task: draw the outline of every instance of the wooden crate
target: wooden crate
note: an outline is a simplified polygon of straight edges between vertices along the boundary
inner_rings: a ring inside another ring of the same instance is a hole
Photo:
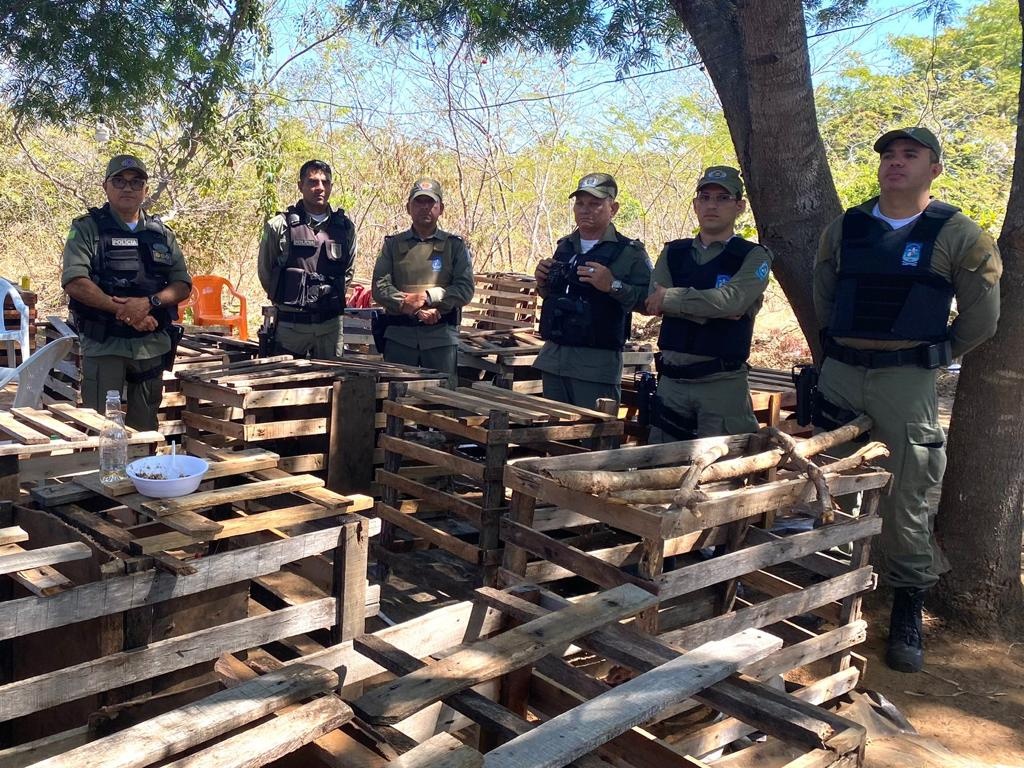
[[[332,494],[318,478],[291,475],[277,468],[277,455],[254,450],[213,460],[202,488],[189,496],[160,500],[141,496],[127,483],[103,486],[95,473],[36,488],[31,497],[40,510],[14,506],[0,529],[20,528],[29,537],[9,563],[0,554],[0,571],[40,564],[61,572],[56,575],[19,570],[20,583],[0,581],[0,634],[14,662],[0,670],[0,736],[7,746],[70,728],[80,735],[92,733],[137,704],[141,711],[206,695],[212,682],[212,663],[220,656],[275,643],[304,654],[363,632],[365,616],[376,614],[379,591],[366,583],[367,542],[376,525],[357,513],[373,507],[369,497]]]
[[[377,475],[382,497],[376,511],[382,519],[427,544],[439,548],[481,569],[478,578],[493,584],[500,555],[498,532],[500,518],[506,508],[506,489],[502,478],[505,463],[516,454],[546,455],[586,450],[566,441],[591,441],[596,448],[612,445],[622,435],[622,424],[611,414],[524,395],[483,383],[453,391],[437,387],[412,391],[396,383],[384,408],[388,428],[379,445],[384,451],[384,466]],[[384,548],[394,544],[394,531],[387,527],[381,541]]]
[[[876,512],[879,496],[891,477],[887,472],[860,465],[863,459],[884,455],[884,446],[870,443],[855,457],[809,469],[815,477],[777,466],[788,450],[765,442],[763,434],[709,439],[519,462],[506,468],[505,482],[512,490],[509,515],[500,532],[505,546],[501,583],[547,583],[571,578],[605,588],[625,583],[637,584],[660,597],[659,609],[645,612],[637,626],[671,643],[685,645],[719,638],[745,627],[769,627],[791,645],[792,669],[828,658],[827,668],[837,671],[850,666],[852,646],[864,639],[865,625],[860,616],[861,595],[874,587],[875,576],[868,562],[870,538],[882,528]],[[795,455],[815,455],[821,447],[852,439],[866,427],[861,421],[802,444]],[[864,492],[860,518],[831,509],[832,498]],[[800,533],[786,537],[773,530],[778,522],[800,523]],[[832,556],[833,548],[852,545],[849,563]],[[820,486],[828,489],[825,501],[813,501]],[[704,476],[706,485],[692,487],[697,476]],[[767,471],[777,472],[774,480],[764,480]],[[792,439],[776,431],[784,445]],[[814,617],[808,630],[804,615]],[[706,559],[712,547],[717,556]]]
[[[526,394],[541,395],[542,391],[541,373],[532,366],[544,343],[538,332],[533,330],[511,331],[501,330],[485,332],[463,330],[460,333],[458,360],[460,380],[467,385],[479,380],[490,381],[501,387]],[[623,352],[623,377],[630,378],[637,372],[650,369],[654,360],[653,345],[628,341]]]
[[[475,291],[473,300],[462,309],[462,328],[468,331],[486,331],[495,330],[504,331],[533,330],[539,320],[539,296],[536,290],[536,279],[531,275],[516,273],[484,273],[474,275]]]
[[[282,456],[282,467],[294,472],[327,472],[328,487],[345,492],[368,491],[373,479],[373,468],[384,460],[376,450],[376,436],[384,427],[382,407],[390,382],[402,381],[415,390],[445,380],[443,373],[383,362],[376,358],[354,355],[341,361],[296,360],[287,355],[230,364],[221,368],[184,372],[178,376],[186,405],[181,417],[186,427],[186,443],[191,451],[203,452],[205,446],[238,448],[253,445],[271,447]]]
[[[106,418],[93,410],[75,407],[69,403],[55,403],[38,408],[13,408],[8,411],[0,411],[0,432],[5,440],[0,443],[0,499],[18,500],[21,484],[37,482],[79,472],[97,470],[99,463],[98,451],[99,433],[107,423]],[[152,454],[165,440],[159,432],[142,431],[127,427],[129,456]]]

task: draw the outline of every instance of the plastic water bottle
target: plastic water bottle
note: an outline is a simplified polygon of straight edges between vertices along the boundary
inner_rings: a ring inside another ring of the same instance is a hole
[[[104,483],[113,483],[127,478],[125,470],[127,462],[128,434],[125,426],[119,391],[111,390],[106,395],[105,414],[108,422],[99,435],[100,480]]]

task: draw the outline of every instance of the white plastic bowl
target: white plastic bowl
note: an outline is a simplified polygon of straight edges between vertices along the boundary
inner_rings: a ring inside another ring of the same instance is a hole
[[[142,458],[130,462],[126,467],[126,473],[139,493],[153,498],[170,498],[183,496],[195,492],[208,468],[208,464],[204,459],[184,454],[179,454],[175,457],[174,470],[170,470],[172,457],[168,455],[159,455]],[[160,475],[169,479],[150,479],[139,475]]]

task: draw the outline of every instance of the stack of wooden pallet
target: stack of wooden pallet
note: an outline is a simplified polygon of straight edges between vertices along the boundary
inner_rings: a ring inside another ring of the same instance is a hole
[[[532,367],[544,343],[538,332],[531,330],[512,331],[500,330],[485,332],[467,332],[463,330],[460,334],[459,359],[460,377],[468,383],[484,379],[504,388],[527,394],[541,394],[542,389],[540,372]],[[645,343],[627,342],[623,354],[623,376],[630,379],[636,372],[650,369],[654,360],[653,346]]]
[[[383,427],[382,405],[390,382],[401,381],[413,389],[435,384],[447,378],[442,373],[382,362],[378,359],[353,356],[341,361],[296,360],[287,355],[241,362],[179,374],[181,393],[185,399],[184,420],[188,450],[201,455],[210,447],[242,448],[255,444],[270,447],[282,456],[282,467],[293,472],[328,472],[328,486],[345,492],[369,490],[375,464],[379,466],[383,456],[375,452],[376,435]]]
[[[833,685],[855,657],[850,648],[864,639],[866,626],[860,615],[861,595],[874,587],[875,577],[868,560],[870,540],[882,527],[876,504],[890,474],[863,464],[887,453],[880,443],[865,444],[844,460],[815,463],[820,452],[843,447],[871,425],[862,420],[798,444],[779,430],[769,430],[772,442],[759,435],[711,439],[517,462],[507,468],[505,482],[513,491],[508,519],[501,524],[505,544],[502,582],[554,583],[569,578],[604,588],[630,583],[657,595],[659,606],[640,615],[638,627],[672,644],[687,647],[725,637],[743,629],[768,627],[787,643],[785,672],[826,659],[814,676]],[[834,509],[833,498],[864,492],[859,518]],[[835,553],[842,547],[853,554],[845,558]],[[843,676],[844,686],[857,681]]]
[[[467,332],[497,330],[502,331],[533,330],[539,319],[539,296],[536,290],[536,279],[531,275],[512,273],[485,273],[474,275],[475,292],[472,302],[462,309],[462,326]]]
[[[234,687],[136,724],[122,732],[83,743],[90,735],[71,732],[7,752],[13,757],[49,758],[47,768],[93,765],[148,765],[171,759],[176,766],[260,766],[308,744],[293,764],[354,768],[370,766],[536,768],[620,766],[624,768],[697,768],[707,765],[696,757],[758,730],[770,740],[723,759],[728,766],[854,768],[863,764],[865,728],[807,702],[805,693],[790,695],[767,684],[786,655],[777,637],[750,629],[722,640],[681,649],[648,638],[619,623],[650,606],[656,598],[629,584],[569,604],[550,592],[480,590],[474,602],[461,602],[419,618],[305,655],[261,677],[230,656],[220,659],[221,678]],[[675,743],[658,735],[664,718],[705,707],[722,716]],[[637,678],[612,688],[600,676],[600,662],[614,662],[635,672]],[[571,643],[589,651],[590,672],[563,659],[563,649]],[[507,630],[507,618],[524,623]]]
[[[366,582],[367,547],[376,524],[356,513],[372,508],[371,498],[339,495],[325,489],[318,478],[290,475],[278,468],[275,454],[253,449],[214,460],[199,491],[174,499],[151,499],[136,493],[129,483],[102,485],[95,473],[38,488],[31,495],[38,508],[8,507],[0,524],[6,534],[26,532],[26,552],[11,560],[12,567],[28,568],[44,560],[67,577],[59,590],[41,591],[36,577],[28,595],[0,579],[0,634],[8,663],[0,673],[0,725],[8,744],[36,738],[72,726],[72,742],[137,708],[139,712],[208,695],[217,686],[212,663],[220,656],[271,644],[287,657],[310,653],[365,631],[364,617],[376,614],[380,592]],[[59,562],[51,557],[55,545],[81,559]]]
[[[506,507],[506,489],[502,478],[505,464],[517,452],[537,456],[585,450],[566,441],[590,441],[593,447],[611,446],[622,435],[622,425],[613,414],[590,410],[516,393],[486,384],[451,391],[435,387],[415,391],[393,384],[391,398],[384,406],[388,430],[379,443],[384,452],[384,468],[377,475],[383,496],[376,509],[380,517],[426,545],[437,547],[481,569],[484,583],[493,583],[500,555],[498,534],[499,520]],[[390,534],[381,538],[384,545],[391,544]]]

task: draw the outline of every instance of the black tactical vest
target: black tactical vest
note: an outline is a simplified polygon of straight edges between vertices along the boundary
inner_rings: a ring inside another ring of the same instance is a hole
[[[300,203],[283,211],[286,225],[286,259],[277,279],[274,301],[293,308],[333,316],[341,315],[345,306],[345,276],[351,265],[350,255],[354,236],[354,226],[341,209],[333,211],[318,232],[310,224],[309,216]]]
[[[148,297],[159,292],[169,284],[169,276],[174,264],[166,229],[160,219],[154,216],[147,216],[144,225],[131,232],[121,227],[110,212],[109,203],[99,208],[89,208],[89,214],[95,222],[98,230],[98,248],[92,259],[89,278],[107,295],[126,297]],[[113,314],[90,307],[72,298],[70,305],[81,333],[100,342],[111,336],[133,338],[147,336],[150,332],[137,331],[126,324],[117,321]],[[151,309],[151,313],[158,323],[158,331],[165,329],[177,316],[175,306]]]
[[[631,314],[614,297],[580,281],[576,273],[577,267],[587,262],[596,262],[607,267],[616,260],[627,246],[635,242],[617,233],[617,241],[600,241],[584,255],[576,254],[571,237],[561,239],[553,255],[554,262],[548,276],[547,295],[542,305],[540,332],[542,339],[563,345],[603,349],[621,350],[629,336]]]
[[[749,356],[754,326],[754,317],[745,315],[739,319],[713,318],[702,324],[680,317],[664,317],[658,339],[659,349],[722,359],[728,363],[745,362]],[[736,275],[750,251],[758,245],[734,235],[718,255],[705,264],[698,264],[692,254],[692,238],[676,240],[666,244],[666,256],[674,287],[689,287],[702,290],[716,288]]]
[[[935,241],[942,227],[960,209],[933,200],[913,225],[891,230],[885,223],[859,208],[849,209],[843,217],[840,261],[833,310],[828,329],[830,336],[886,340],[917,340],[927,342],[940,342],[947,339],[949,314],[954,293],[952,282],[930,270]]]

